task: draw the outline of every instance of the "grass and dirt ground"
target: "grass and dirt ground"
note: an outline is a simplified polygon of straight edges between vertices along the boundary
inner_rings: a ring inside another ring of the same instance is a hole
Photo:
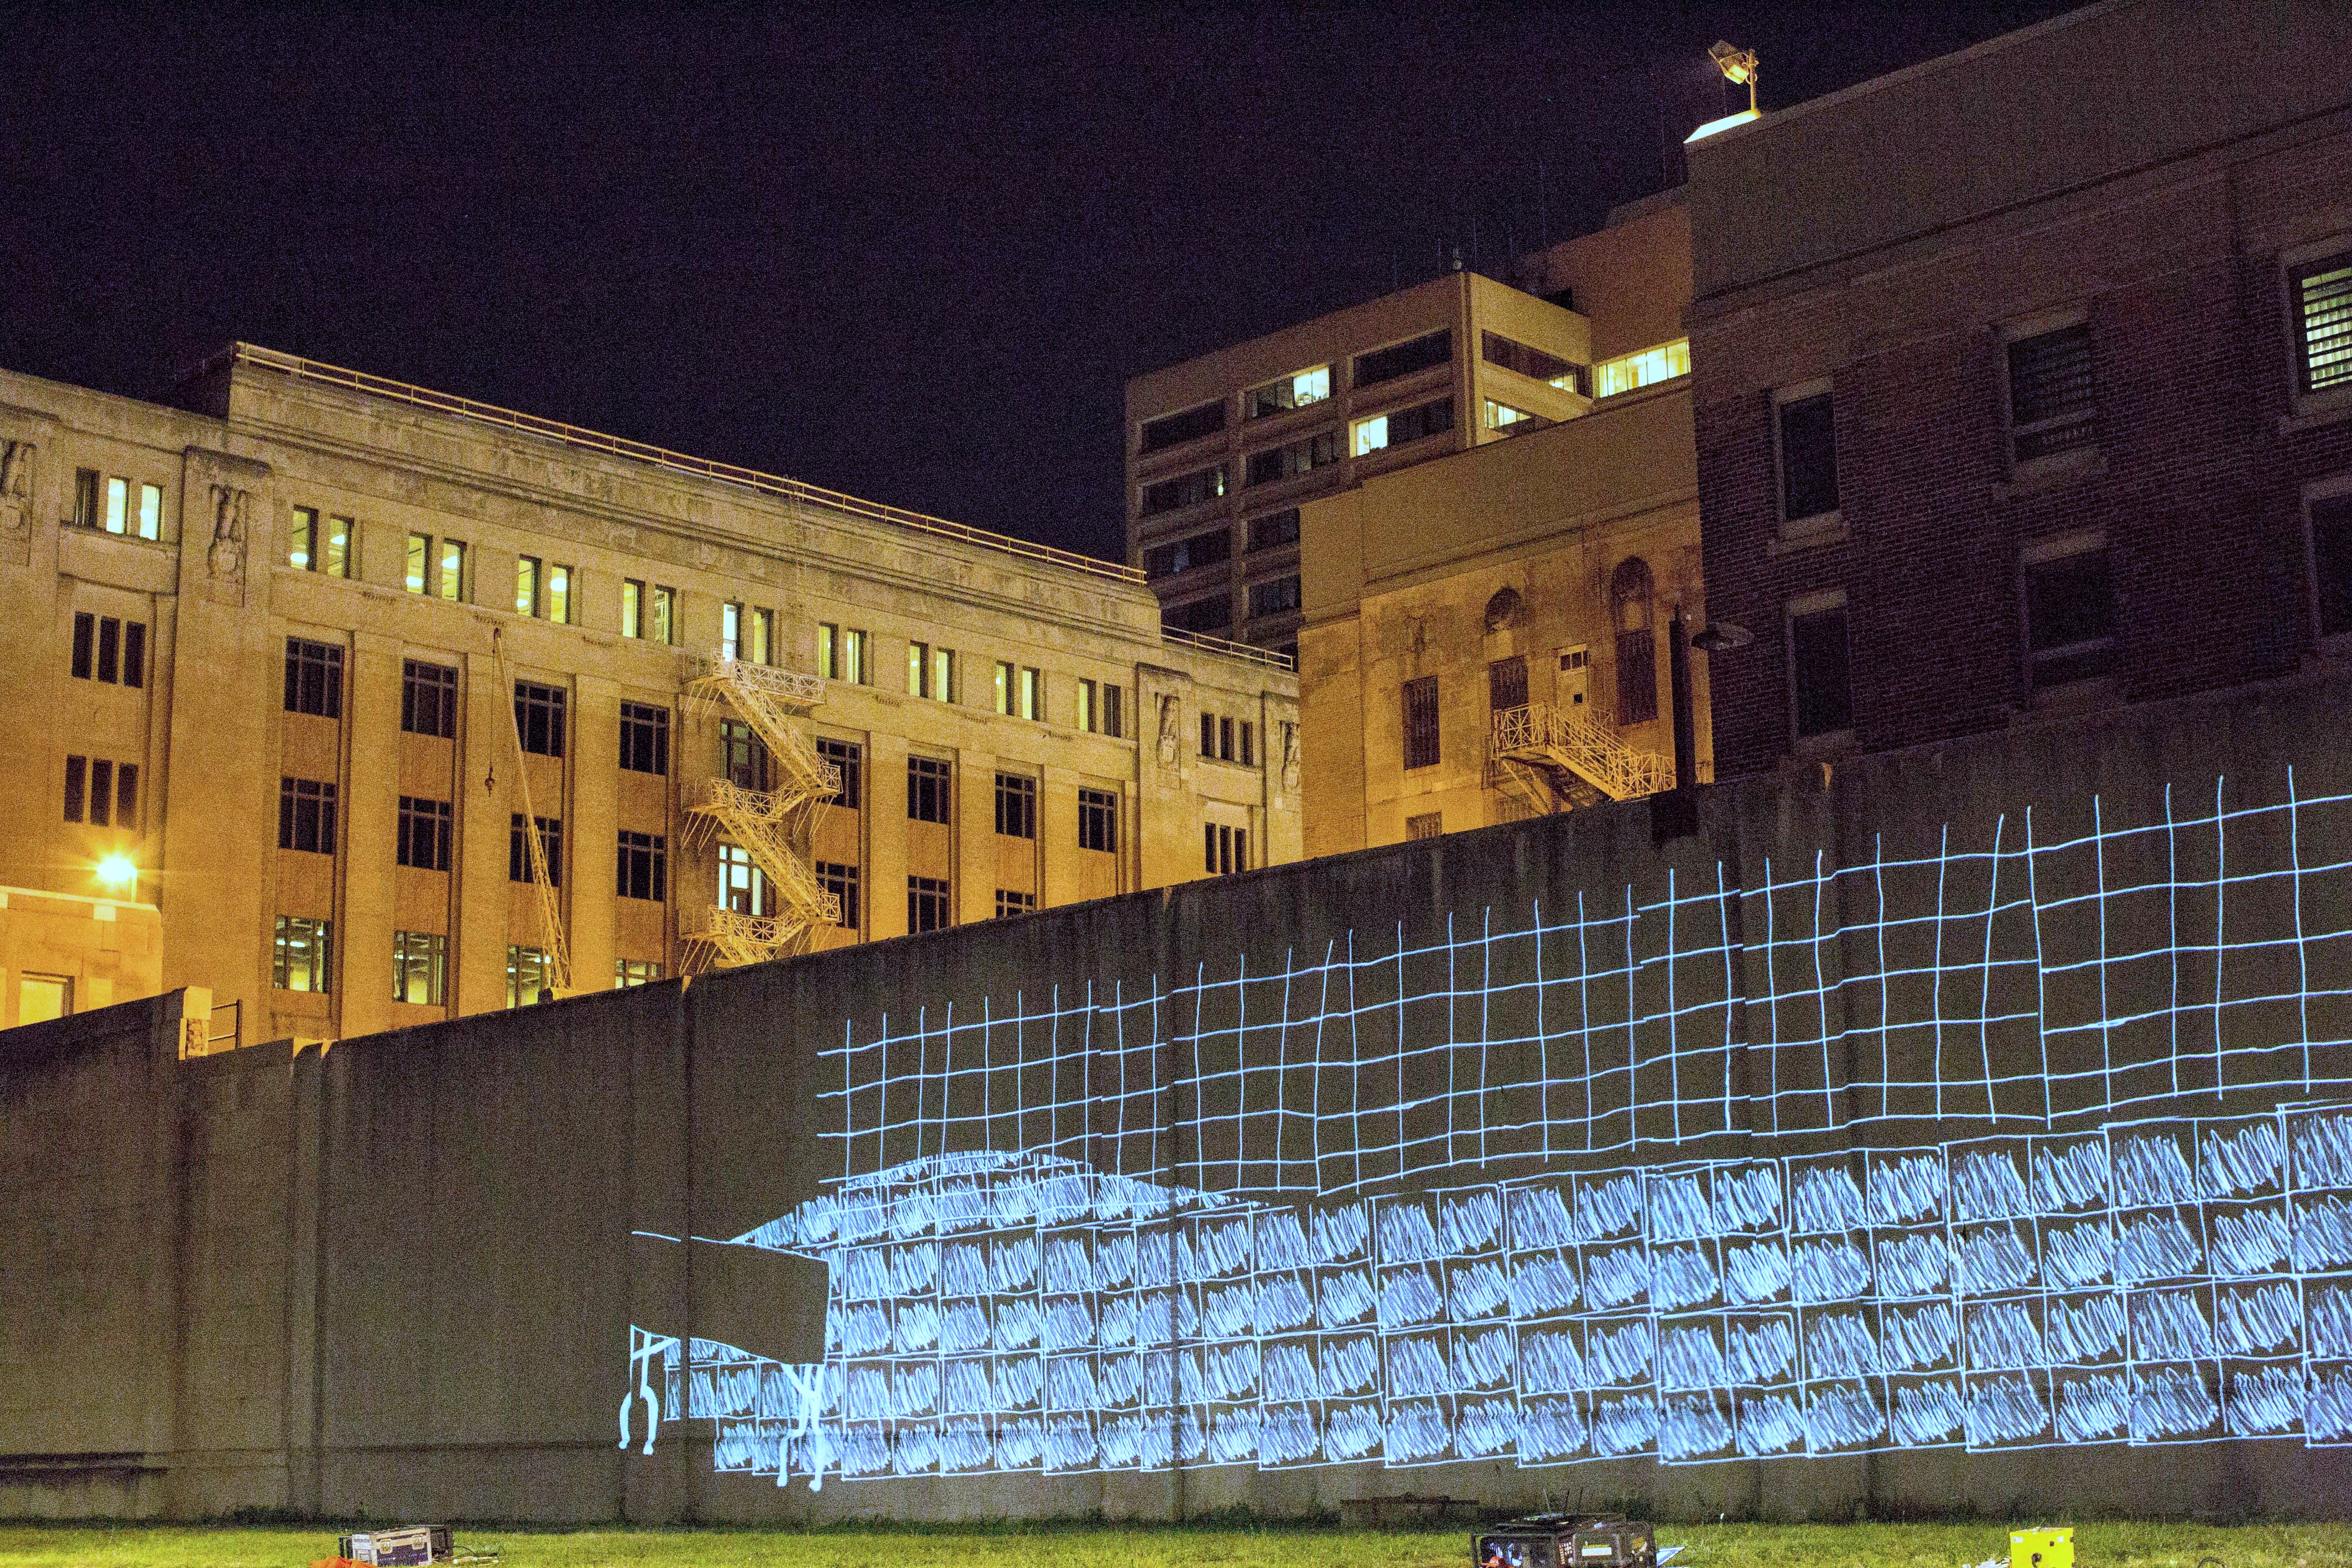
[[[1235,1528],[1100,1525],[1003,1525],[965,1530],[832,1527],[820,1530],[558,1530],[484,1526],[457,1529],[459,1547],[498,1547],[505,1568],[1468,1568],[1469,1527],[1383,1532],[1270,1523]],[[2008,1552],[2005,1523],[1976,1523],[1663,1526],[1660,1541],[1687,1547],[1674,1568],[1964,1568]],[[302,1568],[334,1552],[338,1525],[197,1526],[0,1523],[0,1568]],[[2328,1524],[2224,1525],[2119,1521],[2074,1524],[2077,1568],[2212,1568],[2211,1558],[2223,1568],[2352,1568],[2352,1526]]]

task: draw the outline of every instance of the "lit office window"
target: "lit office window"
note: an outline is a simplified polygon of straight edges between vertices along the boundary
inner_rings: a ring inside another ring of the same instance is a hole
[[[108,531],[120,534],[128,531],[129,491],[129,481],[121,478],[110,478],[108,484],[105,527]]]
[[[395,931],[394,957],[394,1000],[413,1005],[443,1005],[446,998],[446,936],[440,933]]]
[[[522,556],[518,558],[515,585],[515,610],[518,615],[537,616],[540,605],[541,562],[537,558]]]
[[[331,987],[331,922],[328,921],[280,915],[276,918],[272,963],[274,989],[326,994]]]
[[[625,579],[623,584],[621,622],[621,633],[625,637],[640,638],[644,636],[644,621],[643,617],[645,584],[640,581]]]
[[[654,585],[651,590],[651,626],[650,640],[666,645],[675,645],[677,640],[675,605],[676,591],[669,586]]]
[[[722,621],[721,644],[719,657],[723,662],[739,658],[741,641],[743,606],[737,603],[729,602],[722,605]]]
[[[464,542],[445,538],[441,542],[437,594],[446,600],[461,601],[465,596],[465,572],[467,558],[467,546]]]
[[[1250,389],[1243,395],[1244,418],[1252,419],[1268,416],[1292,409],[1308,406],[1327,400],[1331,395],[1331,367],[1326,363]]]
[[[660,981],[664,976],[663,964],[658,961],[621,958],[615,960],[614,985],[617,990],[645,985]]]
[[[773,646],[774,611],[769,607],[753,608],[751,614],[749,660],[754,664],[766,666],[774,664]]]
[[[140,489],[140,500],[138,534],[142,539],[159,540],[162,523],[163,493],[161,487],[152,484],[142,484]]]
[[[1454,406],[1450,397],[1395,411],[1355,423],[1353,451],[1359,457],[1379,450],[1400,447],[1454,428]]]
[[[1603,362],[1593,368],[1596,395],[1602,398],[1690,374],[1689,342],[1685,337]]]
[[[411,531],[407,536],[404,561],[404,588],[407,593],[422,595],[427,592],[427,576],[431,552],[430,536]]]
[[[288,564],[296,570],[312,570],[318,544],[318,514],[315,510],[297,507],[293,510],[289,545]]]
[[[551,563],[548,570],[547,618],[559,624],[570,624],[572,619],[572,592],[573,567],[560,563]]]
[[[509,945],[507,1006],[514,1008],[541,1001],[543,993],[551,994],[554,974],[551,959],[545,950],[522,945]]]

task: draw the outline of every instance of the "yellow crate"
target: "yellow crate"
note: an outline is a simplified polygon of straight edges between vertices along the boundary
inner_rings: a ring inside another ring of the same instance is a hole
[[[2074,1558],[2072,1528],[2012,1531],[2011,1539],[2011,1568],[2074,1568]]]

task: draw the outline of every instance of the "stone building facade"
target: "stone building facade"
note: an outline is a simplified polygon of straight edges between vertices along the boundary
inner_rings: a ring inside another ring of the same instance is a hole
[[[2071,724],[2090,710],[2277,679],[2340,662],[2352,643],[2352,97],[2336,63],[2352,45],[2352,13],[2327,4],[2134,0],[2090,8],[1710,137],[1689,147],[1696,292],[1690,329],[1706,577],[1717,613],[1756,632],[1753,647],[1714,661],[1717,763],[1729,774],[2021,725]]]
[[[571,952],[572,989],[599,989],[680,973],[696,924],[713,904],[759,912],[761,878],[724,843],[689,843],[688,811],[711,778],[759,784],[757,747],[682,691],[725,657],[824,678],[805,727],[845,783],[814,827],[813,859],[844,914],[822,945],[895,936],[1296,858],[1300,849],[1295,679],[1265,654],[1160,631],[1157,603],[1131,570],[242,345],[192,377],[171,407],[1,374],[0,660],[16,745],[0,764],[0,879],[38,891],[0,909],[9,969],[0,1025],[41,1014],[25,978],[68,977],[95,1001],[190,984],[241,1006],[236,1038],[338,1037],[499,1008],[538,994],[551,946],[523,829],[527,793]],[[110,856],[136,874],[135,892],[94,880]],[[47,911],[74,900],[123,918],[60,921]],[[1223,731],[1241,742],[1208,757],[1195,738]],[[47,947],[18,961],[37,911]]]

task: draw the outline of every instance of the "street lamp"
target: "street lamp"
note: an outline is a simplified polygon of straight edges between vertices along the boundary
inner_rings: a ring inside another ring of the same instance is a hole
[[[1695,718],[1689,668],[1690,648],[1711,654],[1737,649],[1753,641],[1753,633],[1735,623],[1717,620],[1695,635],[1687,635],[1680,605],[1675,605],[1669,625],[1670,681],[1675,784],[1672,791],[1652,797],[1652,826],[1654,843],[1662,843],[1667,838],[1691,836],[1697,831]]]
[[[1706,123],[1685,138],[1685,144],[1701,140],[1718,132],[1758,119],[1760,113],[1757,100],[1758,56],[1754,50],[1738,48],[1727,41],[1719,40],[1707,50],[1710,59],[1729,81],[1748,87],[1749,102],[1747,109]]]

